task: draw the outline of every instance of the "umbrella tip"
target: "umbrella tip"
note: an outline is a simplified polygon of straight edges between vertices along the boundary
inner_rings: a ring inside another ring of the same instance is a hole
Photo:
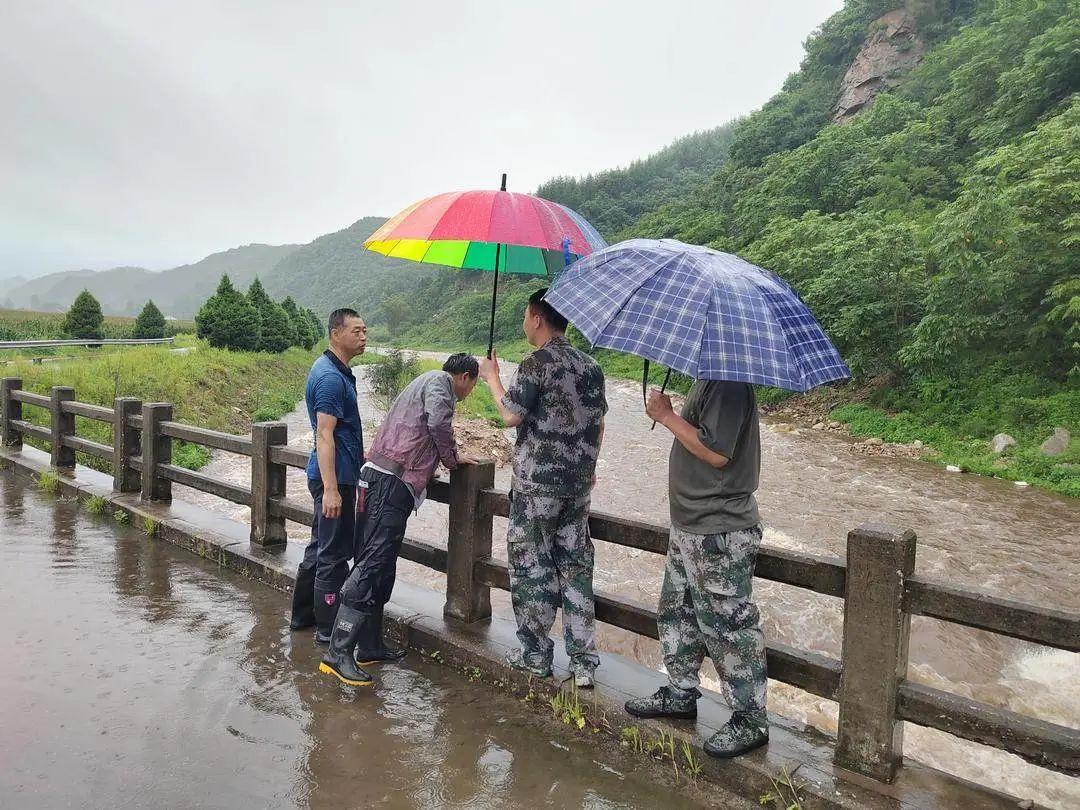
[[[507,174],[502,172],[501,181],[501,191],[507,191]]]

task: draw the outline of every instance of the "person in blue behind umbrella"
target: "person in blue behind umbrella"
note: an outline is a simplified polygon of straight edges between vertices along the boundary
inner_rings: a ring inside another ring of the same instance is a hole
[[[760,468],[759,424],[754,391],[749,384],[716,380],[698,380],[690,391],[681,414],[674,413],[670,397],[654,389],[646,404],[647,415],[675,435],[669,462],[670,540],[657,616],[658,630],[670,683],[648,697],[628,700],[625,710],[637,717],[696,717],[700,666],[708,652],[731,697],[732,717],[704,745],[705,752],[716,757],[733,757],[767,743],[765,644],[758,610],[752,600],[752,578],[762,532],[755,496]]]

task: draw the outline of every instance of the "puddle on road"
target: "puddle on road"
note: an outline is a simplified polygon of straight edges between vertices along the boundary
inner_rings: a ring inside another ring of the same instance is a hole
[[[616,748],[611,757],[569,734],[557,738],[514,698],[466,681],[456,673],[411,656],[407,665],[379,668],[377,687],[353,692],[315,673],[318,654],[307,633],[290,635],[285,624],[286,598],[190,555],[34,488],[24,480],[0,472],[0,730],[0,805],[19,807],[171,807],[644,808],[687,806],[643,762],[626,762]]]

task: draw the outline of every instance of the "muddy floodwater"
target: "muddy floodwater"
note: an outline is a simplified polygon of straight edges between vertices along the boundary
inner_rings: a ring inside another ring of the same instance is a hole
[[[135,807],[534,808],[645,808],[689,806],[652,776],[649,768],[616,750],[607,755],[568,734],[545,731],[536,714],[514,698],[412,655],[405,665],[379,668],[377,687],[351,692],[315,673],[318,652],[307,633],[291,637],[283,624],[287,598],[105,517],[95,517],[73,503],[44,494],[7,472],[0,477],[0,808]]]
[[[843,557],[847,532],[862,522],[884,522],[912,528],[918,534],[917,572],[949,584],[972,587],[1043,605],[1080,610],[1080,501],[983,477],[950,473],[928,462],[853,453],[854,441],[841,434],[807,429],[769,419],[762,422],[762,483],[758,495],[768,545]],[[1080,656],[917,616],[913,619],[908,677],[919,682],[1056,723],[1080,727]],[[599,462],[593,509],[667,525],[667,461],[672,435],[661,428],[651,431],[643,410],[639,384],[609,379],[607,429]],[[1014,756],[910,724],[905,729],[905,755],[980,783],[1052,806],[1080,808],[1080,780],[1037,768]],[[768,638],[840,658],[842,623],[842,600],[756,579],[755,590]],[[596,587],[654,605],[662,582],[663,561],[657,555],[597,542]],[[769,709],[834,733],[836,728],[836,704],[777,682],[770,682]],[[659,668],[663,663],[657,643],[601,624],[598,634],[600,646]],[[428,502],[410,522],[409,536],[445,545],[447,534],[447,506]],[[218,452],[206,472],[238,482],[249,480],[248,460]],[[311,448],[311,433],[302,403],[287,419],[292,446]],[[411,582],[442,590],[445,576],[406,561],[399,575]],[[247,509],[177,487],[178,497],[197,500],[208,508],[246,520]],[[382,415],[373,405],[361,372],[361,405],[369,443]],[[289,496],[309,500],[302,471],[289,471]],[[494,554],[505,559],[505,520],[495,519]],[[495,612],[512,616],[507,594],[492,592]],[[496,486],[509,488],[510,469],[497,469]],[[304,542],[304,528],[290,524],[291,541]],[[501,372],[507,383],[516,367],[504,361]],[[705,685],[719,688],[707,662]]]

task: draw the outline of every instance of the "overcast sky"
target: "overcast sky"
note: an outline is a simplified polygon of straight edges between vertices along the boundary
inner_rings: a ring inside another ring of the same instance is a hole
[[[576,175],[624,164],[693,131],[713,127],[763,104],[799,64],[806,35],[842,5],[842,0],[689,0],[594,2],[588,0],[391,2],[155,2],[3,0],[0,4],[0,275],[134,264],[162,270],[238,244],[304,242],[368,215],[388,216],[414,200],[440,191],[497,186],[500,172],[508,171],[511,190],[529,191],[553,175]]]

